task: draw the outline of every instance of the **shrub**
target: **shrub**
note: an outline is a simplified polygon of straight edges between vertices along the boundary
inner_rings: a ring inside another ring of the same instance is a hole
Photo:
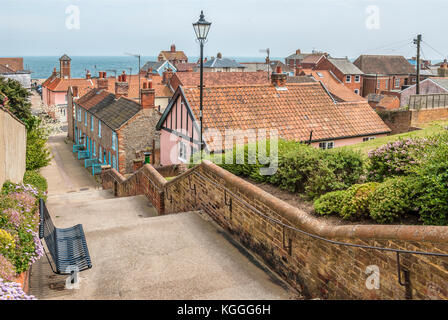
[[[320,215],[335,215],[339,216],[343,207],[346,195],[346,191],[340,190],[338,191],[333,191],[321,196],[321,197],[314,201],[314,208],[316,213]]]
[[[6,281],[12,281],[15,277],[16,273],[15,272],[14,266],[12,265],[10,261],[1,254],[0,255],[0,281],[2,279]]]
[[[344,219],[357,220],[361,218],[369,217],[369,202],[371,194],[375,191],[379,184],[374,182],[370,182],[372,183],[360,184],[351,186],[346,192],[345,202],[341,210],[341,217]]]
[[[406,177],[398,177],[390,178],[381,183],[371,195],[369,205],[370,216],[378,223],[391,223],[398,220],[408,214],[410,214],[414,211],[416,194],[420,188],[418,185],[418,180],[412,176]]]
[[[50,153],[46,145],[48,138],[48,133],[46,129],[41,125],[41,121],[38,117],[34,117],[26,122],[27,130],[27,136],[26,159],[26,170],[35,170],[47,166],[50,162],[51,158]]]
[[[24,185],[25,184],[29,184],[33,186],[38,190],[39,194],[39,196],[43,196],[46,192],[48,188],[47,180],[37,171],[35,170],[30,170],[25,172],[23,180]]]
[[[448,132],[436,137],[439,142],[428,150],[425,157],[420,165],[413,168],[412,170],[420,182],[420,190],[425,191],[420,193],[416,199],[416,205],[419,211],[421,221],[427,225],[448,225],[448,137]]]
[[[428,139],[424,138],[416,139],[409,138],[407,139],[402,139],[389,143],[369,152],[369,160],[368,177],[369,181],[375,181],[380,182],[389,177],[404,175],[408,174],[412,166],[415,166],[424,155],[428,148],[430,146],[435,144],[434,139]]]

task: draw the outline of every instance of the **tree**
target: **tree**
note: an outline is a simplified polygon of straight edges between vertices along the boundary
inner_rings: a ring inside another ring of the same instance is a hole
[[[32,118],[31,109],[31,104],[28,99],[30,95],[29,91],[25,88],[17,81],[9,79],[0,78],[0,92],[3,94],[1,100],[5,107],[10,111],[18,118],[22,121],[26,122]]]

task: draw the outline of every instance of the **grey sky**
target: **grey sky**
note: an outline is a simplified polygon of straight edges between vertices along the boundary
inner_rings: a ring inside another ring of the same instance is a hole
[[[329,52],[334,56],[348,56],[353,58],[362,53],[375,53],[413,55],[415,50],[411,42],[417,33],[422,33],[425,41],[446,56],[448,52],[448,43],[445,39],[446,29],[445,17],[448,10],[448,1],[444,0],[282,0],[273,1],[261,0],[28,0],[1,0],[0,19],[0,56],[60,55],[65,52],[72,56],[83,55],[121,55],[125,52],[138,52],[148,56],[156,55],[162,49],[168,50],[171,42],[191,56],[197,56],[199,51],[191,24],[197,20],[201,9],[212,24],[205,52],[210,57],[220,51],[225,56],[262,56],[258,49],[269,47],[273,57],[285,57],[299,48],[309,53],[313,48]],[[65,11],[70,4],[80,8],[80,30],[67,30],[65,22],[68,16]],[[366,29],[366,7],[376,5],[380,11],[380,29]],[[441,55],[424,44],[423,53],[426,58],[441,60]]]

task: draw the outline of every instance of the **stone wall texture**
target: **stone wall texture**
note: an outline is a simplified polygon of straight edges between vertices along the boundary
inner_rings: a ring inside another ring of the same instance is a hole
[[[448,258],[404,253],[400,254],[400,274],[402,285],[398,283],[397,252],[343,245],[334,241],[350,244],[380,247],[384,248],[442,253],[448,253],[448,227],[389,225],[330,225],[292,206],[208,161],[184,172],[169,182],[152,166],[146,165],[131,177],[124,179],[117,171],[106,168],[102,172],[104,188],[115,188],[118,197],[144,193],[161,214],[172,214],[193,210],[200,210],[208,215],[290,284],[309,298],[336,299],[448,299]],[[372,276],[378,276],[379,287],[370,286]]]

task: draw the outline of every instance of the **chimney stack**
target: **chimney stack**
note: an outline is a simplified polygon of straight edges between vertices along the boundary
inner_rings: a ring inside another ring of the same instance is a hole
[[[115,83],[115,95],[117,99],[122,96],[128,96],[129,88],[129,84],[130,83],[126,82],[126,75],[124,71],[123,70],[123,74],[119,76],[118,77],[117,81]]]
[[[298,64],[296,68],[296,70],[295,75],[298,76],[302,75],[303,68],[301,64]]]
[[[297,49],[296,52],[297,55],[301,54],[301,50],[299,49]]]
[[[172,44],[171,47],[171,51],[172,53],[176,52],[176,48],[175,44]]]
[[[448,64],[447,59],[444,59],[444,61],[442,65],[438,68],[438,76],[441,77],[448,77]]]
[[[108,79],[106,77],[106,72],[101,72],[100,70],[99,75],[99,76],[97,80],[97,85],[98,89],[108,90]]]
[[[286,83],[287,75],[283,73],[282,72],[281,66],[277,66],[276,71],[272,73],[271,78],[271,84],[277,87],[285,87]]]
[[[89,70],[87,70],[86,73],[86,79],[91,79],[91,74]]]
[[[143,87],[140,92],[141,96],[141,104],[143,109],[151,109],[155,108],[155,91],[152,86],[152,81],[146,82],[147,81],[143,82]]]
[[[173,70],[170,68],[169,68],[163,72],[163,74],[162,83],[166,85],[167,84],[168,84],[171,79],[173,75]]]

